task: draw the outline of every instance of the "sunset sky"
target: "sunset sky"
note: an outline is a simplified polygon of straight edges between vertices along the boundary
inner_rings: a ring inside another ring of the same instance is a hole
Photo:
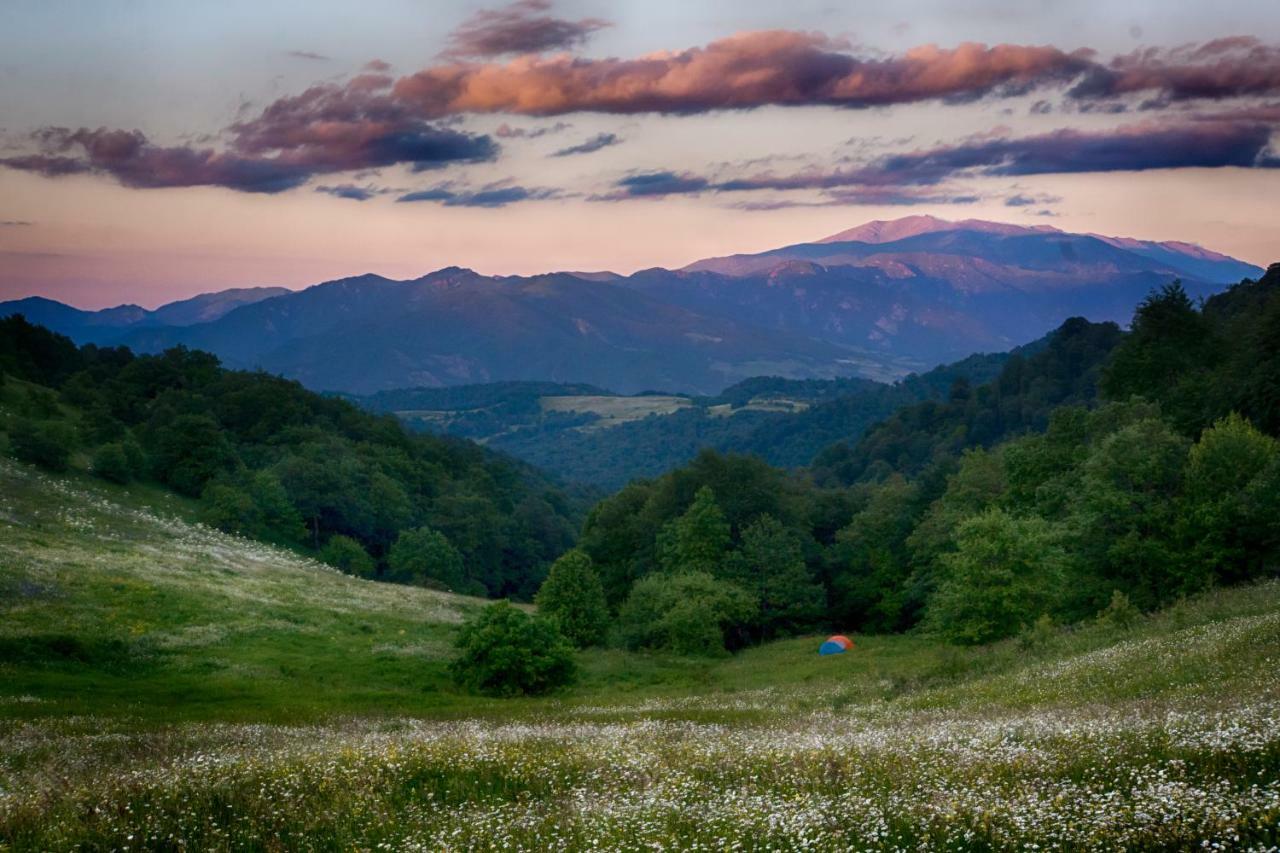
[[[1053,225],[1066,230],[1195,242],[1261,265],[1280,259],[1280,11],[1273,0],[1201,2],[832,2],[524,0],[513,5],[417,0],[250,2],[7,0],[0,8],[0,300],[40,294],[92,309],[131,301],[149,307],[204,291],[251,285],[301,286],[366,271],[407,278],[453,264],[495,274],[679,266],[704,256],[763,249],[821,237],[869,220],[917,214]]]

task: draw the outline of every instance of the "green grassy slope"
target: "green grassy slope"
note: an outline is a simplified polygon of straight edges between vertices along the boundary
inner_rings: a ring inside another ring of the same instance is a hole
[[[213,532],[182,519],[191,507],[150,492],[121,490],[81,478],[55,478],[0,460],[0,849],[490,849],[633,849],[640,844],[702,849],[1000,849],[1031,844],[1070,849],[1183,849],[1207,841],[1260,849],[1280,841],[1280,583],[1213,591],[1123,629],[1100,624],[972,649],[950,649],[921,636],[857,637],[853,654],[819,658],[814,637],[776,642],[727,659],[695,660],[601,650],[582,653],[583,681],[569,692],[539,700],[481,700],[454,692],[444,677],[451,631],[477,600],[353,579],[293,554]]]

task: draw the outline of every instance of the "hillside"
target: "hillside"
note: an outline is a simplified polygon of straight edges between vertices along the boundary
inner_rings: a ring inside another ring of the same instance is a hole
[[[17,317],[0,319],[0,449],[50,470],[85,469],[110,482],[158,484],[199,501],[204,520],[222,529],[307,550],[348,572],[400,582],[425,583],[475,594],[532,596],[551,561],[572,544],[584,503],[546,476],[519,461],[459,439],[408,433],[392,416],[375,416],[343,400],[323,397],[291,381],[263,374],[226,370],[211,354],[176,348],[159,355],[136,356],[125,348],[77,347],[69,340]],[[434,554],[398,562],[391,557],[403,534],[428,535],[437,542]]]
[[[292,552],[220,532],[199,523],[196,505],[158,489],[113,486],[85,477],[54,477],[0,458],[0,671],[4,672],[0,714],[97,713],[105,710],[161,721],[173,714],[246,719],[296,718],[341,710],[424,709],[423,684],[443,681],[441,668],[422,664],[446,656],[452,626],[481,601],[420,588],[359,579]]]
[[[839,441],[855,441],[867,427],[909,403],[945,397],[958,379],[977,386],[995,377],[1008,354],[978,355],[890,384],[857,378],[826,380],[790,380],[777,377],[758,377],[740,382],[711,397],[688,397],[656,394],[614,395],[593,387],[539,383],[508,383],[389,391],[351,399],[373,411],[394,413],[413,429],[474,439],[569,481],[614,490],[637,478],[654,477],[691,460],[704,448],[755,455],[784,468],[806,466],[820,450]],[[1029,354],[1043,345],[1043,340],[1016,351]]]
[[[1124,323],[1145,294],[1177,277],[1196,299],[1261,271],[1249,264],[1188,244],[1134,240],[970,220],[957,223],[912,216],[892,223],[874,223],[828,238],[754,254],[705,259],[676,270],[654,268],[626,276],[562,273],[527,276],[490,276],[452,267],[402,282],[368,274],[268,297],[266,292],[204,297],[204,309],[170,305],[151,313],[130,305],[91,314],[42,299],[0,304],[0,316],[17,312],[81,342],[122,343],[144,353],[181,345],[214,353],[232,368],[260,369],[299,380],[312,389],[363,394],[405,388],[521,381],[589,384],[628,395],[657,389],[676,394],[715,395],[743,379],[765,375],[804,380],[858,376],[886,382],[979,352],[1001,352],[1040,338],[1069,316]]]
[[[417,848],[620,849],[641,841],[662,847],[717,846],[744,841],[824,849],[958,846],[1180,849],[1216,843],[1264,848],[1280,834],[1280,680],[1272,663],[1280,652],[1280,588],[1274,582],[1199,596],[1125,628],[1105,621],[973,649],[949,647],[915,636],[857,637],[854,653],[826,658],[814,654],[817,637],[781,641],[722,660],[598,651],[581,652],[582,685],[547,700],[487,700],[456,693],[441,680],[452,627],[472,600],[347,578],[307,560],[183,522],[181,504],[144,506],[151,496],[76,479],[55,479],[0,461],[0,808],[0,846],[13,850],[156,847],[211,849],[308,846]]]

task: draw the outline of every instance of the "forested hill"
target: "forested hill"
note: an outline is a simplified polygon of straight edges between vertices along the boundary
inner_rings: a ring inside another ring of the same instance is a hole
[[[959,378],[944,401],[929,400],[901,408],[852,443],[842,441],[820,452],[811,464],[814,477],[822,482],[847,485],[862,479],[882,477],[893,472],[912,476],[943,458],[954,457],[966,448],[987,447],[1007,437],[1028,431],[1044,431],[1052,413],[1058,406],[1091,404],[1097,397],[1101,369],[1124,335],[1115,323],[1091,323],[1081,318],[1071,318],[1047,338],[1044,345],[1029,353],[1014,353],[993,381],[978,386]]]
[[[745,380],[710,398],[651,393],[627,397],[589,386],[523,382],[399,390],[352,398],[376,412],[396,412],[412,429],[473,438],[570,481],[616,490],[635,478],[656,477],[693,459],[702,448],[756,455],[772,464],[787,467],[807,466],[819,451],[837,441],[856,441],[867,428],[901,407],[918,401],[944,398],[959,379],[977,386],[995,377],[1011,354],[978,354],[890,384],[861,378],[801,380],[764,376]],[[1027,356],[1044,347],[1044,339],[1013,351]]]
[[[294,382],[262,374],[223,369],[214,355],[178,348],[157,355],[137,356],[125,348],[77,347],[69,340],[15,316],[0,320],[0,431],[13,455],[54,470],[81,465],[112,481],[153,480],[200,501],[205,519],[221,529],[317,551],[321,558],[354,573],[406,581],[427,581],[470,593],[530,597],[544,577],[547,564],[573,543],[582,506],[530,466],[462,440],[407,433],[394,417],[373,415],[345,401],[323,397]]]
[[[703,453],[694,462],[654,480],[633,483],[591,510],[579,546],[592,559],[633,645],[660,645],[706,624],[718,624],[726,645],[821,628],[889,632],[919,625],[956,643],[981,643],[1027,631],[1028,643],[1060,624],[1101,616],[1120,625],[1198,589],[1280,575],[1280,264],[1257,280],[1243,282],[1199,305],[1176,283],[1163,286],[1140,304],[1127,334],[1113,325],[1068,320],[1038,353],[1009,361],[995,381],[972,389],[959,383],[947,402],[912,405],[870,431],[859,443],[826,451],[811,476],[789,474],[752,457]],[[679,604],[680,621],[651,612],[654,600]],[[646,618],[666,627],[641,631]]]

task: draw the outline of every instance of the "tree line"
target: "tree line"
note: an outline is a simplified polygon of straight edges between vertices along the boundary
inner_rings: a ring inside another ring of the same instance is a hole
[[[631,648],[719,651],[778,636],[829,628],[862,631],[898,631],[921,627],[957,643],[984,643],[1049,623],[1069,623],[1104,613],[1120,620],[1216,584],[1244,582],[1280,571],[1280,270],[1277,264],[1258,282],[1247,280],[1197,306],[1176,282],[1152,294],[1137,308],[1130,331],[1071,318],[1038,351],[1010,358],[993,381],[975,388],[957,381],[947,399],[904,407],[852,444],[829,447],[806,472],[784,472],[752,457],[703,452],[690,464],[651,480],[636,481],[592,508],[572,558],[576,596],[548,592],[547,610],[571,625],[589,610],[591,642],[612,641]]]
[[[394,417],[373,415],[349,403],[310,392],[297,383],[262,373],[226,370],[209,354],[177,347],[158,355],[136,355],[124,348],[76,346],[69,340],[15,316],[0,321],[0,427],[14,456],[59,471],[79,461],[99,477],[118,483],[149,479],[199,501],[204,520],[224,530],[312,551],[345,571],[379,579],[425,584],[472,594],[531,598],[551,561],[574,543],[582,503],[531,467],[462,440],[407,433]]]

